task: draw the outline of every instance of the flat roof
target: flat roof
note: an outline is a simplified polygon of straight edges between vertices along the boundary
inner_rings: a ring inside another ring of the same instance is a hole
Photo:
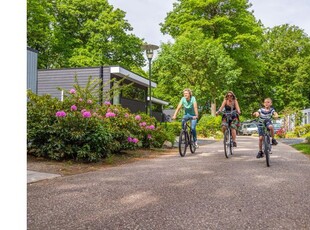
[[[158,104],[166,105],[170,104],[167,102],[154,97],[152,97],[152,102],[154,102]],[[149,95],[147,98],[147,101],[149,101]]]
[[[121,77],[126,77],[130,80],[134,82],[144,86],[149,87],[149,79],[147,79],[134,73],[123,68],[119,66],[111,66],[110,69],[110,73],[114,74]],[[157,85],[155,82],[151,81],[151,87],[155,88]]]

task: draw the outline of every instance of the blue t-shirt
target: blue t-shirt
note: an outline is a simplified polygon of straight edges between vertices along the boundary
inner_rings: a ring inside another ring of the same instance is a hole
[[[179,104],[183,104],[181,105],[183,106],[185,110],[185,114],[189,114],[193,116],[195,116],[196,115],[194,109],[194,104],[196,101],[195,97],[193,96],[192,95],[189,101],[187,101],[185,97],[182,97],[182,98]]]

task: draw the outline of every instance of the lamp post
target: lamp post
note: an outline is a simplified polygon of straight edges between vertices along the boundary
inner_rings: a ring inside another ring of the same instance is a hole
[[[142,47],[142,49],[146,51],[146,55],[148,59],[149,63],[149,108],[150,118],[152,115],[152,105],[151,88],[151,61],[153,57],[154,51],[155,49],[156,51],[159,47],[155,45],[149,44],[144,44]]]

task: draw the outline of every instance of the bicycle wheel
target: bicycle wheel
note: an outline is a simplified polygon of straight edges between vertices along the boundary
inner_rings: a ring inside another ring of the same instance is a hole
[[[230,138],[230,134],[229,129],[226,129],[224,133],[224,139],[223,143],[224,145],[224,149],[225,157],[228,158],[229,158],[230,154],[230,142],[231,142]]]
[[[233,145],[233,140],[231,134],[231,130],[230,133],[230,147],[229,145],[230,155],[234,154],[233,153],[234,148]]]
[[[189,137],[189,141],[190,149],[191,153],[195,153],[196,149],[196,147],[194,141],[192,132],[191,131]]]
[[[267,135],[264,136],[263,145],[263,149],[266,159],[266,163],[268,168],[270,165],[270,156],[269,152],[270,146],[269,148],[270,142],[270,137]]]
[[[183,130],[182,130],[179,137],[179,153],[181,157],[184,157],[186,153],[187,145],[187,132]]]

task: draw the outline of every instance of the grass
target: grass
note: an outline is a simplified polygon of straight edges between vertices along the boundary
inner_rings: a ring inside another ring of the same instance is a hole
[[[298,150],[304,153],[305,154],[306,154],[310,155],[310,143],[302,143],[298,144],[294,144],[291,146]]]

